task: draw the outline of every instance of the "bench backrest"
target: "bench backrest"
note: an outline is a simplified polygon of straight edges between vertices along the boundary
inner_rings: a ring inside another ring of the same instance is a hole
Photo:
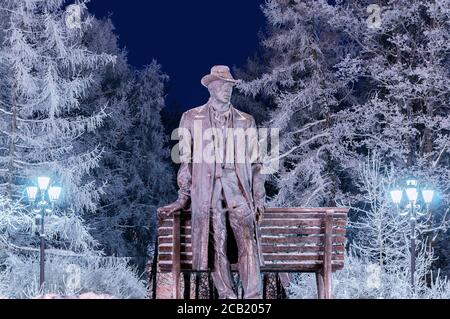
[[[344,267],[345,243],[348,209],[342,208],[267,208],[260,229],[262,241],[262,247],[265,266],[261,271],[272,272],[316,272],[324,268],[325,264],[334,271]],[[164,220],[160,220],[158,230],[159,241],[158,246],[158,266],[161,272],[172,272],[174,254],[179,256],[181,271],[191,271],[192,262],[191,229],[190,212],[182,212],[180,216]],[[175,258],[176,265],[179,258]]]

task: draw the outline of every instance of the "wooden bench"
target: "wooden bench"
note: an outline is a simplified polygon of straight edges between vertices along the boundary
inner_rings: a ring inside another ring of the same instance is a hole
[[[316,273],[318,299],[331,299],[332,280],[331,273],[344,268],[344,263],[348,209],[342,208],[267,208],[260,229],[262,240],[262,247],[265,265],[261,270],[264,273]],[[160,272],[172,272],[174,280],[173,294],[176,299],[180,299],[181,294],[180,283],[181,273],[192,272],[191,224],[190,217],[190,212],[179,212],[169,219],[159,220],[158,231],[158,268]]]

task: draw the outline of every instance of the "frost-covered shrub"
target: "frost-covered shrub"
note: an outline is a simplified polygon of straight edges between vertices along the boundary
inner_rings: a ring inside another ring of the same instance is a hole
[[[378,298],[377,289],[371,288],[374,287],[369,284],[370,272],[369,263],[366,263],[356,257],[350,255],[346,257],[344,269],[333,274],[333,287],[332,294],[334,298],[355,299],[361,299]],[[296,274],[292,276],[292,281],[287,290],[288,297],[294,299],[313,299],[317,298],[317,290],[315,274]]]
[[[90,235],[84,221],[80,216],[70,213],[50,216],[46,229],[47,236],[46,240],[45,285],[43,293],[39,288],[39,254],[38,237],[34,231],[34,220],[31,213],[19,203],[0,195],[0,296],[11,298],[33,298],[43,294],[72,295],[93,292],[93,293],[110,295],[116,298],[145,298],[147,294],[147,289],[145,281],[139,278],[136,269],[129,267],[129,260],[121,258],[105,258],[102,251],[97,249],[97,243]]]
[[[108,295],[122,299],[141,299],[146,298],[148,293],[145,281],[138,278],[135,269],[130,267],[127,259],[111,258],[84,258],[64,257],[52,255],[47,255],[45,267],[46,282],[44,290],[45,294],[54,294],[62,296],[69,296],[87,293],[93,293],[101,295]],[[0,295],[9,298],[35,298],[43,294],[39,287],[39,261],[38,256],[23,256],[11,255],[1,263],[0,282]]]
[[[384,272],[376,265],[365,259],[349,254],[346,258],[346,264],[343,270],[333,273],[333,281],[332,294],[334,299],[403,299],[408,298],[431,299],[446,299],[450,298],[450,282],[439,274],[434,279],[432,284],[417,287],[415,295],[411,297],[410,279],[408,271],[400,272]],[[315,274],[294,274],[291,283],[287,290],[287,294],[290,299],[313,299],[317,298],[317,292]]]

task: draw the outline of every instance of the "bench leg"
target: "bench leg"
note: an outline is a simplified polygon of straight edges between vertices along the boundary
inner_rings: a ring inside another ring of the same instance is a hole
[[[184,286],[184,299],[187,300],[191,299],[191,274],[187,272],[185,272],[184,274],[183,272]]]
[[[282,299],[281,292],[282,288],[281,290],[281,283],[280,278],[278,272],[276,275],[276,291],[277,299]]]
[[[176,299],[181,299],[181,273],[177,271],[174,271],[172,272],[174,284],[173,285],[173,298]]]
[[[266,300],[267,298],[267,288],[268,280],[268,276],[265,272],[263,275],[263,299]]]
[[[323,274],[324,284],[324,299],[332,299],[331,293],[332,291],[332,260],[333,238],[333,220],[332,211],[327,211],[325,221],[325,242],[324,249],[325,247],[324,256]]]
[[[173,248],[172,255],[172,271],[174,283],[173,288],[173,299],[181,299],[181,285],[180,281],[181,273],[181,225],[180,212],[174,214],[173,223],[173,245],[172,250]]]
[[[322,273],[323,272],[316,272],[316,281],[317,285],[318,299],[325,299],[324,286],[324,277]]]
[[[332,299],[332,273],[331,271],[327,271],[325,272],[324,273],[324,298],[327,299]]]

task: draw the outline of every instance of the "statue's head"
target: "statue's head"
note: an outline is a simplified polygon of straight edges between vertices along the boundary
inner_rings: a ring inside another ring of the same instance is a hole
[[[237,82],[231,74],[229,67],[218,65],[220,66],[215,66],[211,69],[211,73],[207,75],[203,78],[201,82],[209,91],[212,98],[219,102],[224,103],[230,103],[233,89]]]

